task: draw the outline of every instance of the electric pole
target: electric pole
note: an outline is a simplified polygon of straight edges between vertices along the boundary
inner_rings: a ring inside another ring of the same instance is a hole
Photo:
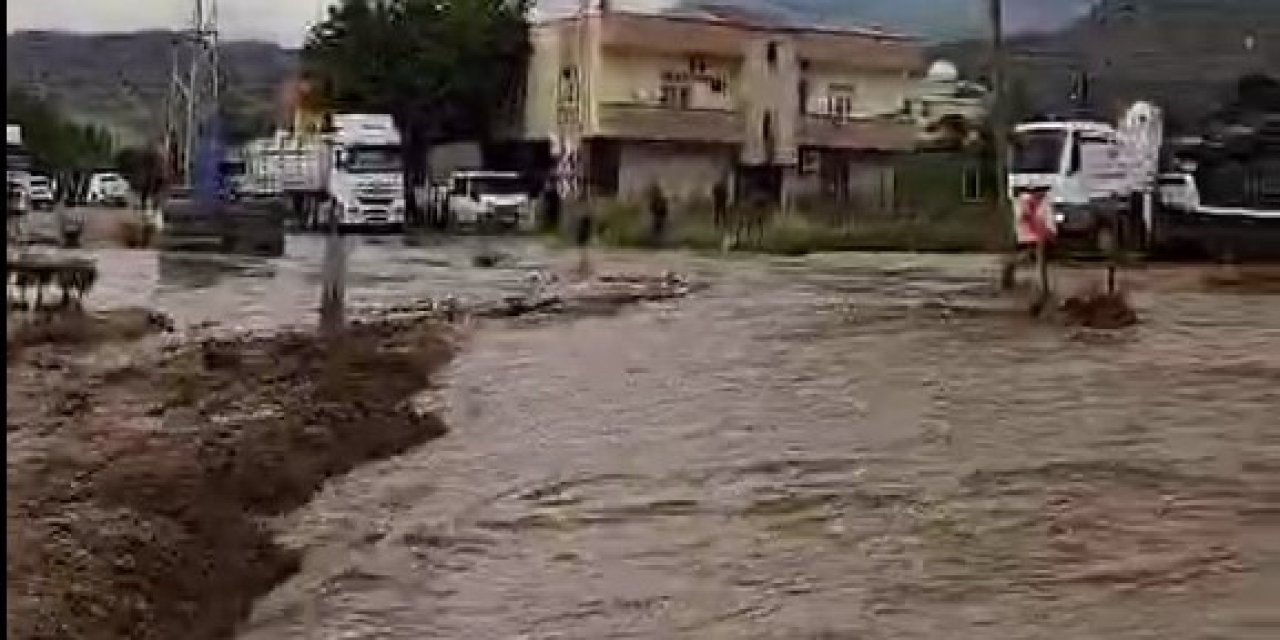
[[[1003,0],[988,0],[988,15],[990,40],[989,71],[992,98],[990,118],[995,159],[999,201],[1003,205],[1007,199],[1007,159],[1008,139],[1006,69],[1007,57],[1005,48],[1003,22]]]
[[[192,12],[190,22],[178,35],[173,52],[170,86],[166,102],[165,135],[165,147],[175,179],[180,183],[191,183],[197,144],[218,113],[220,76],[219,43],[217,0],[192,0]]]

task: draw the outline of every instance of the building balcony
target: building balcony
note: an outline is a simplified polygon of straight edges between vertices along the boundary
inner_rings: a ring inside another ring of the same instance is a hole
[[[917,140],[918,132],[916,125],[908,120],[889,118],[837,119],[830,116],[807,114],[802,120],[798,137],[798,144],[803,147],[874,151],[908,151],[914,148]]]
[[[598,123],[594,136],[635,140],[700,142],[739,144],[743,137],[743,124],[740,114],[734,111],[702,109],[683,109],[636,103],[608,103],[600,105]]]

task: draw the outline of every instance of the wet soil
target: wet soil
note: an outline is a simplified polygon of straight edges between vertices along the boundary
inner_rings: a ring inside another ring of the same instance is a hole
[[[103,638],[228,638],[254,599],[297,568],[297,554],[276,544],[263,518],[301,506],[325,480],[368,460],[389,456],[444,433],[441,421],[412,407],[411,398],[429,386],[430,376],[450,358],[453,348],[445,328],[421,323],[362,323],[337,343],[321,343],[307,333],[292,332],[182,344],[136,343],[115,354],[30,346],[8,366],[7,627],[9,638]]]

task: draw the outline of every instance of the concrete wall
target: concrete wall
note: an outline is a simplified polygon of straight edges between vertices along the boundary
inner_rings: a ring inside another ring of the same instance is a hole
[[[650,185],[656,180],[672,203],[692,199],[709,201],[714,184],[721,179],[730,179],[734,160],[734,149],[726,145],[691,145],[667,143],[624,143],[621,148],[619,165],[618,198],[624,200],[644,199]]]
[[[800,118],[798,101],[799,63],[793,43],[785,37],[765,33],[751,40],[746,46],[746,57],[741,70],[742,98],[741,106],[746,128],[741,156],[742,163],[753,165],[764,164],[794,165],[798,162],[797,139]],[[766,157],[764,132],[766,119],[771,120],[774,145],[773,158]],[[771,45],[775,53],[775,60],[770,63],[769,56]]]
[[[532,28],[530,35],[532,49],[528,65],[523,108],[522,137],[533,139],[550,139],[556,130],[556,112],[558,89],[558,79],[562,63],[559,41],[559,30],[552,26],[545,25]]]
[[[813,171],[791,174],[788,178],[788,193],[794,207],[807,213],[825,214],[831,222],[846,224],[859,218],[894,214],[898,209],[900,180],[898,163],[906,156],[902,154],[865,154],[842,152],[820,153],[817,166],[809,167]]]
[[[453,172],[461,170],[475,170],[484,169],[480,144],[471,142],[460,142],[434,146],[430,150],[428,156],[428,168],[432,183],[439,183],[445,181]]]

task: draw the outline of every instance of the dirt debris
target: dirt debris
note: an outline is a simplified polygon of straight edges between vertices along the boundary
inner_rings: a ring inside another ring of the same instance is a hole
[[[1201,276],[1201,281],[1205,288],[1211,290],[1223,290],[1250,293],[1267,294],[1280,293],[1280,269],[1272,265],[1223,265],[1218,267],[1204,270]]]
[[[9,361],[19,356],[23,350],[30,347],[49,345],[82,349],[112,342],[125,342],[135,340],[151,334],[172,332],[175,326],[172,318],[163,313],[141,307],[129,307],[106,311],[88,312],[78,307],[28,313],[11,313],[8,321],[7,344]]]
[[[397,318],[401,319],[428,318],[450,323],[467,318],[486,319],[512,319],[529,317],[564,316],[573,317],[614,313],[626,307],[640,303],[665,301],[684,297],[704,287],[701,283],[694,283],[681,275],[668,272],[656,275],[640,274],[602,274],[585,281],[570,281],[550,272],[533,272],[527,277],[528,291],[497,300],[468,303],[449,297],[438,299],[423,299],[396,305],[360,311],[384,322]]]
[[[325,344],[308,333],[288,332],[275,335],[204,341],[146,353],[126,367],[96,368],[36,351],[9,363],[10,401],[18,394],[43,394],[61,401],[11,403],[9,417],[8,511],[8,634],[15,639],[228,638],[255,598],[296,569],[297,557],[275,544],[263,518],[304,504],[325,479],[365,461],[389,456],[444,433],[439,419],[416,411],[410,401],[455,351],[449,329],[429,322],[393,324],[370,322],[354,325],[339,344]]]
[[[1068,324],[1092,329],[1111,330],[1122,329],[1137,324],[1139,320],[1136,311],[1130,303],[1128,296],[1123,290],[1109,291],[1102,289],[1090,289],[1069,297],[1061,304],[1060,310]]]

